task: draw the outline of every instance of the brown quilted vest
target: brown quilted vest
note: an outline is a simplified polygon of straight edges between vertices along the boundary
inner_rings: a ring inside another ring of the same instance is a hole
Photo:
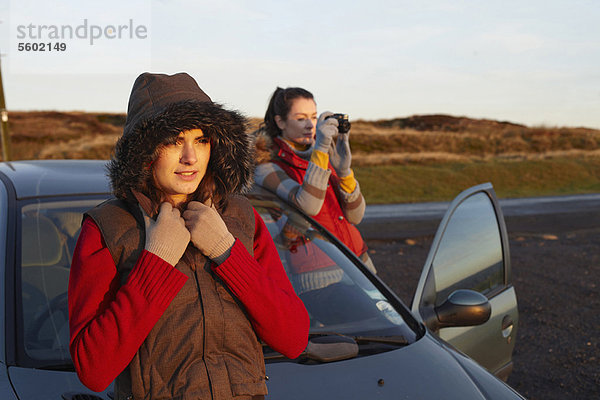
[[[117,378],[115,384],[115,399],[242,399],[266,394],[265,369],[261,346],[241,303],[232,294],[227,287],[211,270],[209,261],[191,243],[176,267],[187,276],[188,280],[149,334],[126,369]],[[142,217],[138,207],[131,207],[120,200],[110,200],[87,213],[97,224],[119,271],[122,285],[126,280],[145,245],[145,231]],[[230,232],[243,243],[247,250],[252,254],[255,225],[253,210],[247,199],[240,196],[231,196],[222,217]]]

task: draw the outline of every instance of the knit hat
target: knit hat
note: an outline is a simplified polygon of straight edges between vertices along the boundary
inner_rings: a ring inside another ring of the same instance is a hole
[[[150,165],[155,160],[157,148],[182,132],[194,129],[202,129],[203,134],[211,139],[211,158],[209,162],[209,169],[213,174],[217,192],[222,195],[243,192],[251,183],[254,164],[254,155],[251,137],[246,131],[247,120],[238,112],[224,109],[220,104],[214,103],[191,76],[186,73],[180,73],[173,75],[143,73],[135,80],[129,100],[127,117],[123,134],[116,144],[115,151],[108,165],[108,172],[114,195],[124,200],[135,201],[131,190],[143,192],[152,176]]]

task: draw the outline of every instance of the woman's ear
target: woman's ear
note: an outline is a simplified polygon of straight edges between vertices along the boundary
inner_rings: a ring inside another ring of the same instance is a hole
[[[279,129],[283,131],[283,128],[284,130],[286,124],[282,117],[278,115],[275,115],[274,119]]]

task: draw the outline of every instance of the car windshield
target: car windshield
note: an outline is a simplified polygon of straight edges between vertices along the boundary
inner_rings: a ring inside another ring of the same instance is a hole
[[[310,315],[312,334],[336,333],[356,337],[401,337],[409,343],[416,339],[414,319],[397,298],[385,296],[376,281],[372,281],[356,266],[361,263],[346,249],[335,244],[327,232],[311,223],[308,219],[269,193],[248,195],[251,202],[263,219],[275,243],[283,265],[295,290],[304,303]],[[16,276],[20,294],[17,298],[17,341],[20,364],[37,367],[65,366],[70,364],[67,290],[71,259],[81,225],[82,214],[102,201],[100,197],[84,199],[80,198],[55,200],[51,199],[28,201],[21,206],[19,267]]]
[[[409,344],[416,338],[414,321],[403,306],[395,299],[385,296],[372,280],[357,267],[358,259],[352,255],[348,249],[336,245],[330,235],[294,209],[272,195],[257,191],[249,196],[254,207],[259,212],[276,244],[283,265],[296,292],[304,303],[309,313],[311,322],[310,329],[311,334],[334,333],[357,337],[404,337]]]
[[[82,214],[102,201],[102,198],[80,199],[40,200],[26,202],[21,208],[20,229],[20,252],[18,273],[16,277],[21,290],[18,304],[17,332],[21,345],[19,350],[21,363],[34,366],[61,365],[70,362],[67,290],[72,255],[81,226]]]

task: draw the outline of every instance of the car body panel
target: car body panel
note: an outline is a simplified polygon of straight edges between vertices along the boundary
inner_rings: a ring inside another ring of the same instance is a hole
[[[478,362],[492,372],[496,372],[504,379],[509,371],[514,347],[518,315],[516,294],[511,282],[510,257],[507,234],[502,213],[492,186],[488,183],[470,188],[458,195],[450,205],[438,229],[416,290],[412,305],[413,312],[437,334]],[[487,297],[492,309],[492,314],[489,320],[482,325],[465,327],[447,327],[438,329],[430,322],[433,308],[440,305],[452,291],[459,289],[470,289],[478,291]],[[502,326],[506,321],[513,321],[509,329]]]
[[[461,365],[462,360],[456,351],[440,345],[435,338],[428,334],[415,343],[399,349],[370,356],[332,363],[316,365],[305,365],[292,363],[268,364],[267,368],[269,396],[274,398],[297,399],[327,399],[340,398],[340,392],[343,388],[343,399],[444,399],[448,400],[479,399],[487,398],[484,391],[472,380],[470,375]],[[502,383],[495,389],[497,398],[521,399]],[[307,381],[311,382],[310,386],[305,385]]]
[[[113,393],[112,385],[101,393],[94,392],[84,386],[77,377],[75,372],[42,370],[30,368],[13,367],[9,367],[10,380],[12,384],[17,390],[20,400],[39,400],[43,398],[50,399],[63,399],[65,394],[83,394],[94,395],[106,400],[110,400],[109,393]]]
[[[7,371],[6,365],[0,362],[0,395],[3,400],[20,400],[16,396],[11,385]],[[33,385],[30,383],[31,387]],[[54,398],[59,398],[58,396]],[[38,397],[39,399],[39,392]]]
[[[503,370],[512,362],[512,353],[514,346],[514,340],[509,338],[515,337],[518,324],[518,313],[515,307],[517,297],[513,286],[490,299],[492,306],[492,314],[488,322],[484,325],[468,327],[453,327],[440,329],[439,336],[474,359],[481,365],[496,375],[504,379],[504,374],[511,372]],[[507,315],[512,318],[514,325],[511,333],[503,333],[502,324]]]
[[[0,272],[6,271],[6,265],[8,265],[9,260],[7,260],[7,241],[8,237],[7,233],[8,227],[8,193],[5,185],[0,184]],[[5,335],[6,330],[5,325],[5,318],[0,318],[0,360],[4,361],[6,359],[5,354],[5,348],[6,344]],[[6,273],[0,273],[0,310],[6,309],[5,305],[6,295],[6,285],[5,281],[6,277]]]
[[[109,193],[110,189],[105,169],[106,161],[88,160],[71,160],[66,164],[61,160],[37,160],[33,161],[20,161],[0,163],[0,172],[4,173],[11,181],[14,186],[17,198],[21,199],[29,197],[70,195],[81,193],[91,194],[96,193]]]

